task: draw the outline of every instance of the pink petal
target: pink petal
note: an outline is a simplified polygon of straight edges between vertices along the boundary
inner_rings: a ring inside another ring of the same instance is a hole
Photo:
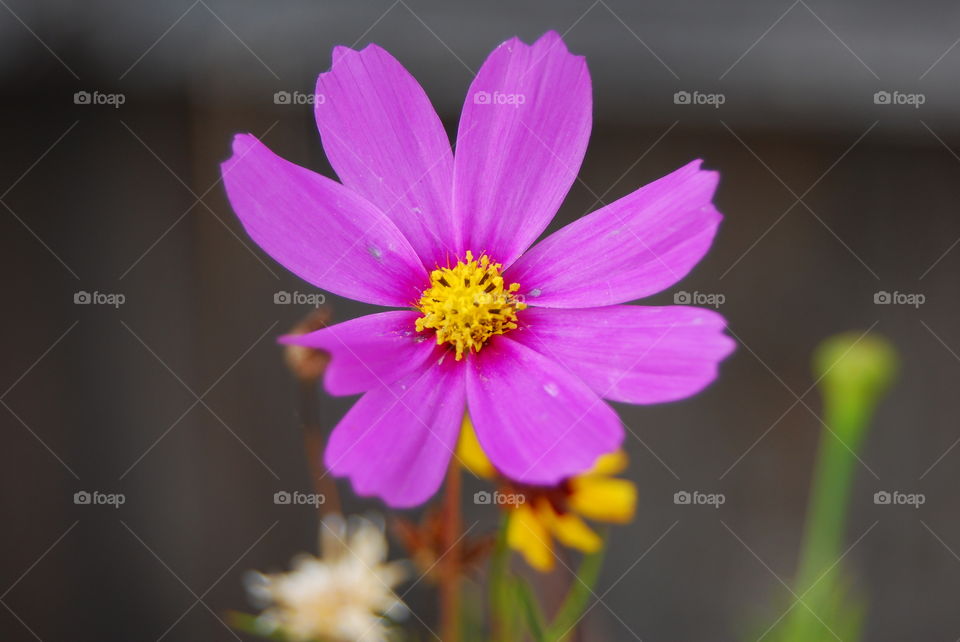
[[[346,415],[332,432],[325,455],[326,466],[334,475],[349,477],[357,494],[361,496],[378,496],[392,507],[403,508],[423,503],[439,488],[456,444],[465,409],[463,375],[465,369],[448,355],[446,359],[415,372],[392,384],[376,388],[365,394]]]
[[[467,370],[467,396],[470,416],[483,450],[497,469],[514,480],[534,484],[554,484],[565,478],[582,472],[591,467],[600,455],[614,451],[623,440],[622,424],[613,410],[563,365],[505,336],[497,336],[479,352],[470,356],[471,361]]]
[[[677,400],[696,394],[716,378],[718,363],[733,351],[736,343],[723,333],[725,322],[722,316],[712,311],[695,307],[610,306],[590,309],[562,309],[528,308],[522,312],[522,328],[511,334],[512,338],[562,363],[592,388],[595,393],[606,399],[637,404],[657,403]]]
[[[371,44],[360,52],[338,46],[334,51],[331,71],[321,74],[317,82],[315,110],[316,120],[328,159],[343,183],[365,197],[387,215],[407,238],[425,265],[430,268],[458,254],[458,234],[451,212],[453,161],[449,140],[440,120],[422,88],[397,60],[378,46]]]
[[[547,307],[595,307],[627,302],[659,292],[682,279],[706,253],[710,246],[722,217],[711,202],[718,180],[717,172],[699,170],[702,162],[698,160],[566,226],[534,247],[512,266],[507,277],[510,282],[518,282],[531,304]]]
[[[454,211],[462,222],[464,249],[478,254],[485,251],[496,261],[508,266],[530,245],[549,223],[575,179],[585,151],[591,127],[592,109],[591,82],[584,58],[570,54],[558,34],[550,31],[529,47],[515,38],[502,44],[490,54],[472,83],[465,102],[459,126],[454,175]]]
[[[406,306],[417,299],[426,282],[426,272],[407,240],[387,217],[367,201],[336,182],[278,157],[251,135],[237,135],[233,144],[234,155],[222,165],[223,179],[230,202],[249,235],[266,252],[290,271],[319,288],[356,300],[388,306]]]
[[[328,351],[332,357],[323,378],[325,388],[332,395],[350,395],[368,391],[382,385],[388,385],[411,373],[422,369],[425,362],[439,350],[433,337],[415,330],[415,320],[421,315],[413,311],[391,311],[361,317],[306,334],[281,337],[280,343],[303,346]]]

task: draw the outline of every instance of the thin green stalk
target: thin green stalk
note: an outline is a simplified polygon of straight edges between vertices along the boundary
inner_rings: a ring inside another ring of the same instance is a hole
[[[821,433],[811,490],[804,537],[794,588],[799,600],[793,605],[779,638],[785,642],[815,642],[832,638],[836,629],[852,631],[854,640],[860,635],[858,621],[863,611],[861,602],[853,592],[840,563],[845,535],[846,516],[860,451],[875,408],[892,381],[896,367],[896,356],[892,347],[878,336],[847,334],[830,338],[819,346],[814,357],[814,371],[823,396],[823,419],[825,426]]]
[[[496,642],[509,642],[512,638],[512,634],[514,627],[514,615],[513,602],[510,596],[508,571],[510,552],[507,543],[507,534],[510,516],[508,512],[504,512],[500,524],[491,558],[489,580],[489,600],[491,612],[491,641]]]

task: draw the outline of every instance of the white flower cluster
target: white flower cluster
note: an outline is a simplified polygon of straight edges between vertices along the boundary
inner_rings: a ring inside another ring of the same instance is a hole
[[[322,523],[320,538],[322,557],[303,555],[295,558],[291,572],[276,574],[250,573],[247,586],[252,599],[265,609],[257,620],[265,633],[280,632],[291,640],[304,641],[321,639],[339,642],[372,642],[390,639],[391,621],[406,615],[406,607],[392,590],[408,576],[405,564],[398,562],[387,562],[387,544],[382,525],[364,518],[352,517],[348,522],[339,516],[327,516]]]

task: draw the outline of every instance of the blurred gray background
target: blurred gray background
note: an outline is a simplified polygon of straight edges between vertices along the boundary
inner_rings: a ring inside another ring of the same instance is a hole
[[[688,278],[650,302],[669,305],[677,291],[723,294],[722,311],[740,345],[716,384],[695,399],[663,406],[621,408],[640,497],[636,522],[613,530],[611,553],[586,624],[588,640],[701,641],[756,639],[788,606],[803,518],[820,421],[808,356],[819,340],[837,331],[873,329],[893,339],[903,357],[899,383],[882,406],[859,461],[844,561],[870,597],[867,640],[954,640],[960,637],[960,520],[957,516],[960,348],[958,313],[960,165],[960,4],[943,2],[629,2],[275,1],[74,2],[0,0],[0,73],[3,111],[0,191],[5,303],[2,378],[0,629],[4,640],[233,640],[214,614],[250,609],[241,585],[245,569],[284,569],[293,553],[315,549],[316,513],[308,507],[275,506],[274,491],[310,489],[295,385],[273,340],[312,309],[273,303],[277,290],[313,292],[247,240],[217,181],[234,132],[253,132],[281,156],[331,176],[308,106],[275,104],[277,91],[310,93],[334,46],[380,43],[420,80],[453,135],[471,75],[496,44],[517,34],[529,42],[548,29],[560,30],[572,51],[586,56],[594,81],[594,134],[580,175],[551,230],[698,157],[723,174],[716,202],[726,216],[712,252]],[[725,493],[720,510],[672,504],[678,489]],[[922,508],[873,505],[875,490],[923,492]],[[435,629],[432,591],[424,581],[406,596],[423,622]],[[125,493],[123,507],[74,505],[73,494],[81,490]],[[924,294],[922,307],[873,304],[877,291]],[[122,307],[73,304],[80,291],[124,294]],[[327,303],[338,321],[372,310],[331,296]],[[674,102],[681,91],[723,95],[720,107]],[[77,91],[123,95],[123,105],[74,103]],[[331,428],[353,400],[321,401],[323,424]],[[488,507],[469,507],[467,518],[482,533],[497,519]],[[350,511],[377,508],[376,502],[347,501]]]

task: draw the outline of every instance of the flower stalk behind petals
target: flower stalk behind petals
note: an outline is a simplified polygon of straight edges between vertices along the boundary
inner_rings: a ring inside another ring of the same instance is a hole
[[[323,454],[326,443],[326,436],[321,428],[319,383],[322,378],[329,360],[329,354],[321,350],[292,345],[285,348],[285,362],[298,380],[299,408],[308,465],[315,492],[323,497],[324,501],[316,505],[322,515],[339,514],[341,510],[339,496],[335,483],[323,464]],[[312,313],[295,326],[291,332],[297,334],[305,334],[329,325],[332,316],[328,308],[324,307]]]

